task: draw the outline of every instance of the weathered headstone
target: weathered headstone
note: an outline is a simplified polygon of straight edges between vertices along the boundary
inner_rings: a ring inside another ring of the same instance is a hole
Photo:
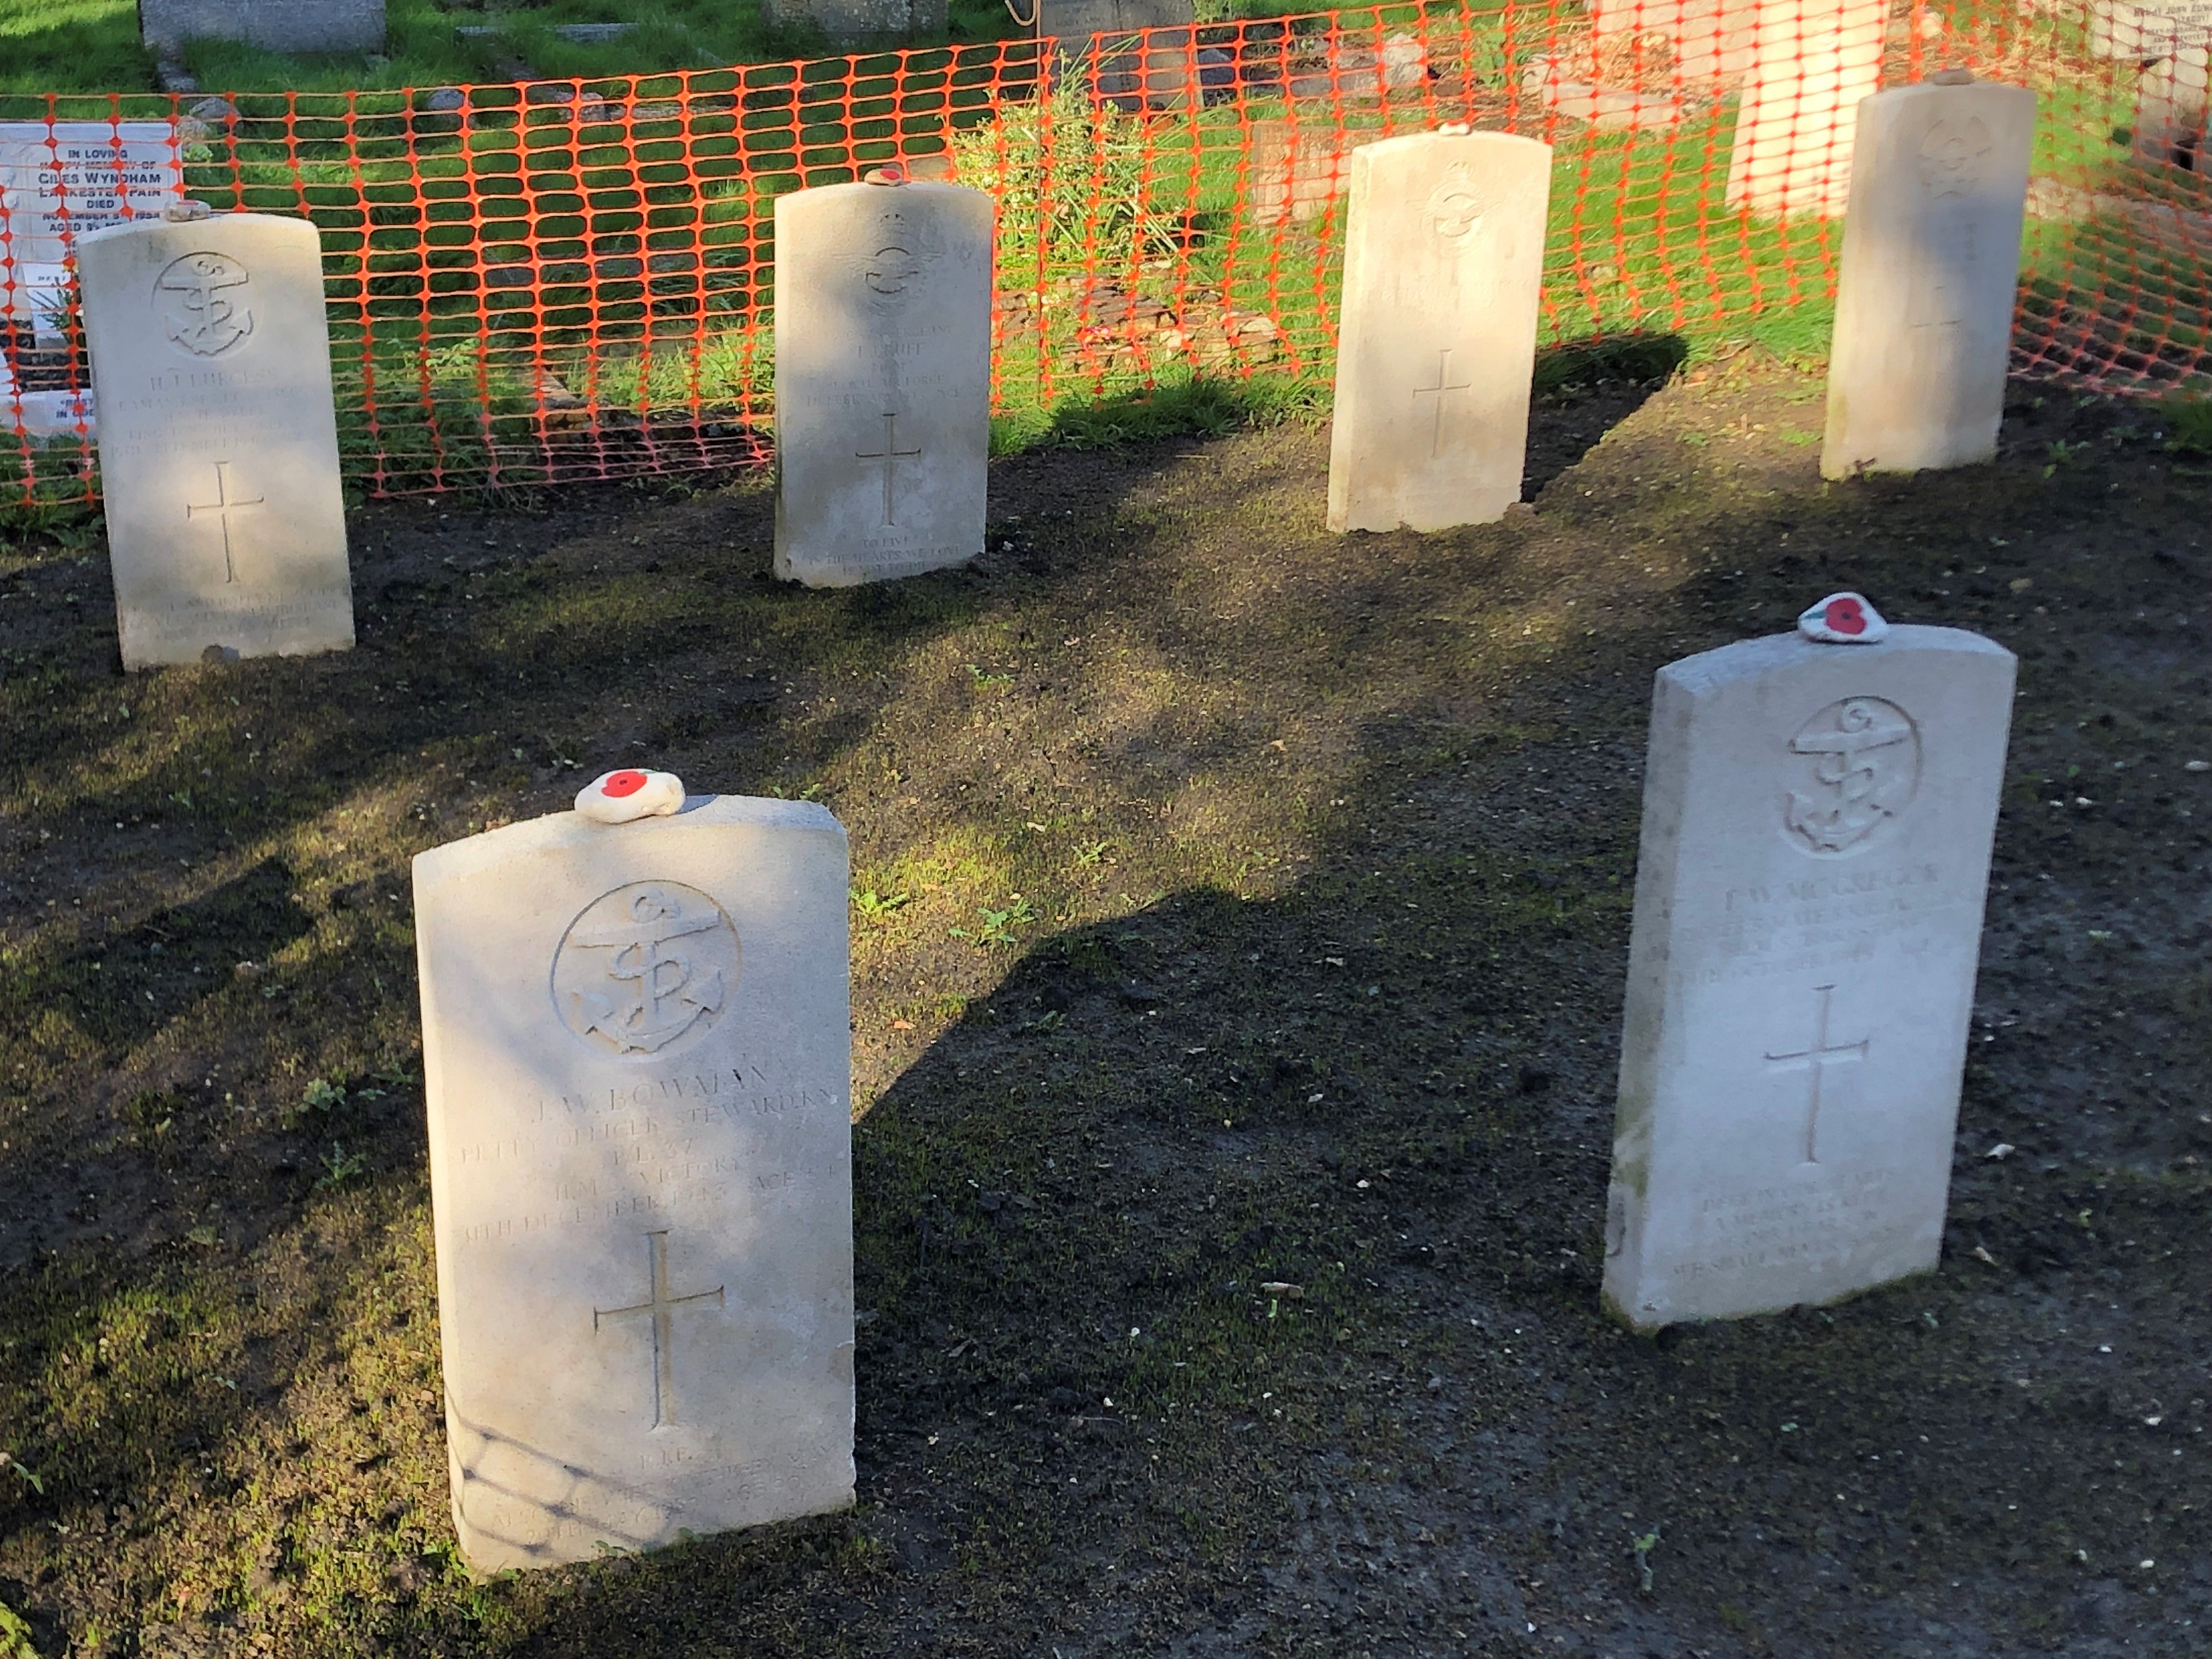
[[[1040,39],[1049,41],[1057,75],[1081,75],[1101,100],[1132,107],[1170,108],[1188,104],[1196,84],[1193,0],[1036,0],[1036,29]]]
[[[1820,461],[1824,477],[1957,466],[1994,458],[2008,362],[2036,105],[2034,93],[2017,86],[1925,83],[1878,93],[1861,103],[1829,375],[1827,422]]]
[[[947,0],[769,0],[766,9],[769,21],[781,26],[817,27],[834,43],[847,45],[884,42],[927,35],[941,35],[947,27]]]
[[[1850,173],[1855,115],[1860,100],[1874,92],[1878,80],[1887,15],[1887,0],[1762,0],[1735,129],[1726,198],[1729,206],[1760,212],[1838,216],[1845,210]]]
[[[1657,676],[1650,730],[1606,1250],[1605,1297],[1618,1316],[1638,1328],[1826,1302],[1936,1265],[2016,664],[2009,653],[1978,635],[1944,628],[1896,626],[1877,644],[1820,644],[1796,635],[1746,641],[1668,665]]]
[[[246,214],[119,225],[84,236],[76,248],[98,416],[104,503],[125,668],[197,660],[207,655],[297,654],[351,646],[354,631],[318,233],[307,221]]]
[[[1369,144],[1353,151],[1331,447],[1328,523],[1330,530],[1433,530],[1496,520],[1521,495],[1548,202],[1551,147],[1535,140],[1500,133],[1426,133]]]
[[[1761,0],[1604,0],[1591,8],[1593,29],[1601,50],[1614,41],[1659,39],[1671,57],[1672,79],[1684,87],[1741,76],[1753,62],[1756,20]]]
[[[378,52],[386,40],[386,0],[137,0],[142,40],[149,49],[173,55],[190,40],[208,39],[239,41],[276,52]]]
[[[675,814],[607,826],[561,812],[424,852],[413,866],[452,1506],[462,1552],[479,1571],[547,1565],[842,1507],[854,1498],[854,1379],[846,836],[830,812],[815,803],[693,796]]]
[[[985,526],[994,201],[985,191],[938,183],[858,184],[799,191],[777,198],[775,210],[775,411],[779,466],[775,565],[777,575],[812,586],[845,586],[911,575],[963,562],[981,553]]]
[[[2198,170],[2205,149],[2209,106],[2212,106],[2212,0],[2150,0],[2148,4],[2131,4],[2124,0],[2095,0],[2090,9],[2089,47],[2093,57],[2124,60],[2136,66],[2135,109],[2131,124],[2134,152],[2142,162]]]

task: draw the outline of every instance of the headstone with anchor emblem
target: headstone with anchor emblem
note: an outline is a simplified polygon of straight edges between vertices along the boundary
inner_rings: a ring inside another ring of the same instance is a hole
[[[1953,70],[1927,82],[1876,94],[1860,104],[1829,377],[1827,420],[1820,463],[1824,477],[1959,466],[1995,457],[2009,359],[2037,98],[2027,88],[1972,82],[1966,70]]]
[[[1493,132],[1446,132],[1383,140],[1353,151],[1328,481],[1328,526],[1334,531],[1433,530],[1495,520],[1521,498],[1548,198],[1551,147],[1534,139]]]
[[[118,225],[85,235],[76,247],[86,331],[98,404],[101,479],[125,667],[258,655],[298,654],[350,647],[354,629],[318,233],[307,221],[252,214],[210,216],[195,203],[161,218]]]
[[[778,466],[775,574],[811,586],[850,586],[959,565],[982,551],[988,455],[993,199],[981,190],[938,183],[900,182],[895,168],[865,181],[781,195],[775,203],[775,400]]]
[[[550,1565],[845,1506],[854,1492],[846,836],[831,813],[815,803],[684,794],[668,773],[611,773],[579,797],[580,809],[491,831],[417,856],[415,890],[452,1503],[462,1551],[480,1571]],[[617,823],[626,802],[647,815]]]
[[[1746,641],[1670,664],[1657,674],[1648,751],[1604,1272],[1607,1305],[1636,1328],[1822,1303],[1934,1267],[1938,1259],[2015,667],[2012,653],[1978,635],[1941,627],[1887,626],[1860,596],[1826,599],[1790,635]]]

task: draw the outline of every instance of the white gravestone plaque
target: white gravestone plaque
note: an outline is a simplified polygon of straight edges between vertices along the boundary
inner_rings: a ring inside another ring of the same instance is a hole
[[[1548,199],[1551,147],[1527,137],[1483,132],[1418,135],[1368,144],[1352,152],[1340,345],[1333,415],[1328,523],[1330,530],[1433,530],[1495,520],[1521,496]]]
[[[139,222],[92,233],[77,247],[88,339],[98,405],[103,495],[125,668],[198,660],[207,655],[296,654],[350,647],[354,633],[318,232],[308,222],[261,215],[233,215],[181,222]]]
[[[1832,217],[1844,212],[1851,170],[1855,112],[1861,100],[1874,92],[1878,82],[1887,10],[1887,0],[1769,0],[1759,6],[1752,52],[1734,131],[1726,200],[1731,209]]]
[[[421,854],[414,868],[432,1182],[453,1515],[463,1553],[478,1571],[548,1565],[842,1507],[854,1494],[846,836],[818,804],[695,796],[678,813],[610,826],[562,812]]]
[[[1948,629],[1896,625],[1879,644],[1817,644],[1795,635],[1746,641],[1669,665],[1657,675],[1649,749],[1603,1282],[1608,1307],[1636,1328],[1826,1302],[1936,1265],[2016,664],[2010,653],[1977,635]]]
[[[1832,479],[1863,471],[1906,471],[1983,462],[1994,458],[2009,355],[2036,104],[2033,92],[2012,86],[1923,83],[1875,94],[1861,104],[1831,361],[1821,472]]]
[[[839,185],[785,194],[775,202],[775,411],[779,463],[775,574],[812,586],[846,586],[902,577],[963,563],[982,551],[988,461],[993,199],[981,191],[944,183]]]
[[[168,122],[0,122],[0,286],[6,287],[8,315],[33,322],[41,340],[60,343],[69,304],[67,262],[76,240],[93,231],[137,218],[159,218],[182,194],[182,168],[174,132]]]

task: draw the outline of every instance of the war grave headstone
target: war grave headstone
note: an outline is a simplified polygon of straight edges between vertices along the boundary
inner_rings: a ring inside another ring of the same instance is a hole
[[[1495,520],[1521,495],[1550,179],[1551,147],[1534,139],[1493,132],[1434,132],[1365,144],[1352,154],[1339,361],[1335,382],[1328,505],[1330,530],[1431,530]]]
[[[90,419],[90,403],[74,365],[71,316],[76,305],[69,260],[78,236],[136,217],[157,217],[183,194],[182,167],[176,135],[168,122],[0,122],[0,422],[35,437],[73,430]]]
[[[1181,107],[1190,100],[1196,81],[1193,56],[1194,11],[1193,0],[1035,0],[1036,29],[1040,40],[1048,41],[1058,74],[1079,73],[1103,100],[1155,108]]]
[[[114,226],[82,237],[77,247],[86,332],[98,405],[102,481],[124,665],[128,669],[217,657],[301,653],[350,647],[354,631],[319,233],[306,221],[252,214],[193,217],[173,206],[170,218]]]
[[[901,577],[962,563],[982,551],[987,474],[994,199],[986,191],[944,183],[842,184],[781,195],[775,205],[775,400],[778,463],[775,574],[811,586],[845,586]]]
[[[2205,142],[2209,104],[2212,104],[2212,0],[2151,0],[2141,5],[2125,0],[2096,0],[2090,10],[2089,48],[2094,57],[2133,63],[2136,79],[2132,143],[2136,156],[2146,162],[2197,168]]]
[[[1657,674],[1651,719],[1606,1246],[1605,1301],[1636,1328],[1822,1303],[1935,1267],[1938,1258],[2016,661],[1980,635],[1942,627],[1887,626],[1858,595],[1839,594],[1808,613],[1799,633],[1745,641],[1671,664]]]
[[[843,1507],[854,1499],[854,1353],[846,834],[817,803],[684,794],[670,774],[610,773],[579,796],[579,807],[422,853],[413,866],[452,1508],[463,1554],[481,1571],[549,1565]],[[647,815],[621,822],[625,802]]]
[[[1969,83],[1962,70],[1927,82],[1885,91],[1862,101],[1841,262],[1820,471],[1828,477],[1969,465],[1994,458],[2008,369],[2036,107],[2036,94],[2022,87]]]
[[[1760,212],[1838,216],[1847,206],[1856,108],[1877,86],[1887,22],[1887,0],[1764,0],[1758,9],[1753,50],[1735,124],[1726,198],[1729,206]]]
[[[149,48],[173,55],[190,40],[208,39],[239,41],[276,52],[372,52],[382,50],[386,38],[386,0],[137,0],[142,40]]]

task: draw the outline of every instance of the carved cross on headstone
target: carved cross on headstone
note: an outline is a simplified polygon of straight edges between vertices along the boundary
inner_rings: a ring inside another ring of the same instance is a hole
[[[1825,1066],[1865,1060],[1870,1044],[1870,1037],[1847,1043],[1831,1044],[1828,1038],[1831,1000],[1834,985],[1816,986],[1817,1004],[1815,1031],[1811,1046],[1803,1050],[1765,1054],[1764,1058],[1778,1071],[1808,1070],[1810,1073],[1810,1087],[1804,1138],[1804,1163],[1817,1164],[1817,1135]]]
[[[204,514],[215,514],[221,523],[224,555],[226,583],[235,582],[231,514],[265,504],[264,496],[233,500],[228,495],[228,470],[232,463],[223,461],[213,463],[217,474],[217,501],[206,504],[185,504],[188,521]]]
[[[1444,397],[1450,392],[1472,389],[1472,381],[1450,382],[1447,378],[1448,360],[1452,354],[1451,349],[1438,349],[1437,385],[1414,387],[1415,397],[1432,396],[1437,399],[1433,406],[1431,459],[1440,454],[1442,418],[1444,406]]]
[[[920,447],[902,451],[896,447],[895,429],[896,416],[887,412],[883,417],[886,427],[885,450],[879,452],[855,452],[856,459],[872,460],[879,459],[884,462],[884,524],[889,526],[896,525],[895,469],[898,459],[917,458],[921,453]]]
[[[725,1286],[676,1297],[669,1294],[666,1255],[666,1231],[647,1233],[649,1247],[649,1301],[610,1310],[593,1310],[593,1329],[599,1330],[602,1321],[642,1313],[650,1316],[654,1363],[655,1428],[675,1426],[678,1421],[672,1364],[672,1312],[678,1308],[710,1300],[718,1307],[725,1305]]]

